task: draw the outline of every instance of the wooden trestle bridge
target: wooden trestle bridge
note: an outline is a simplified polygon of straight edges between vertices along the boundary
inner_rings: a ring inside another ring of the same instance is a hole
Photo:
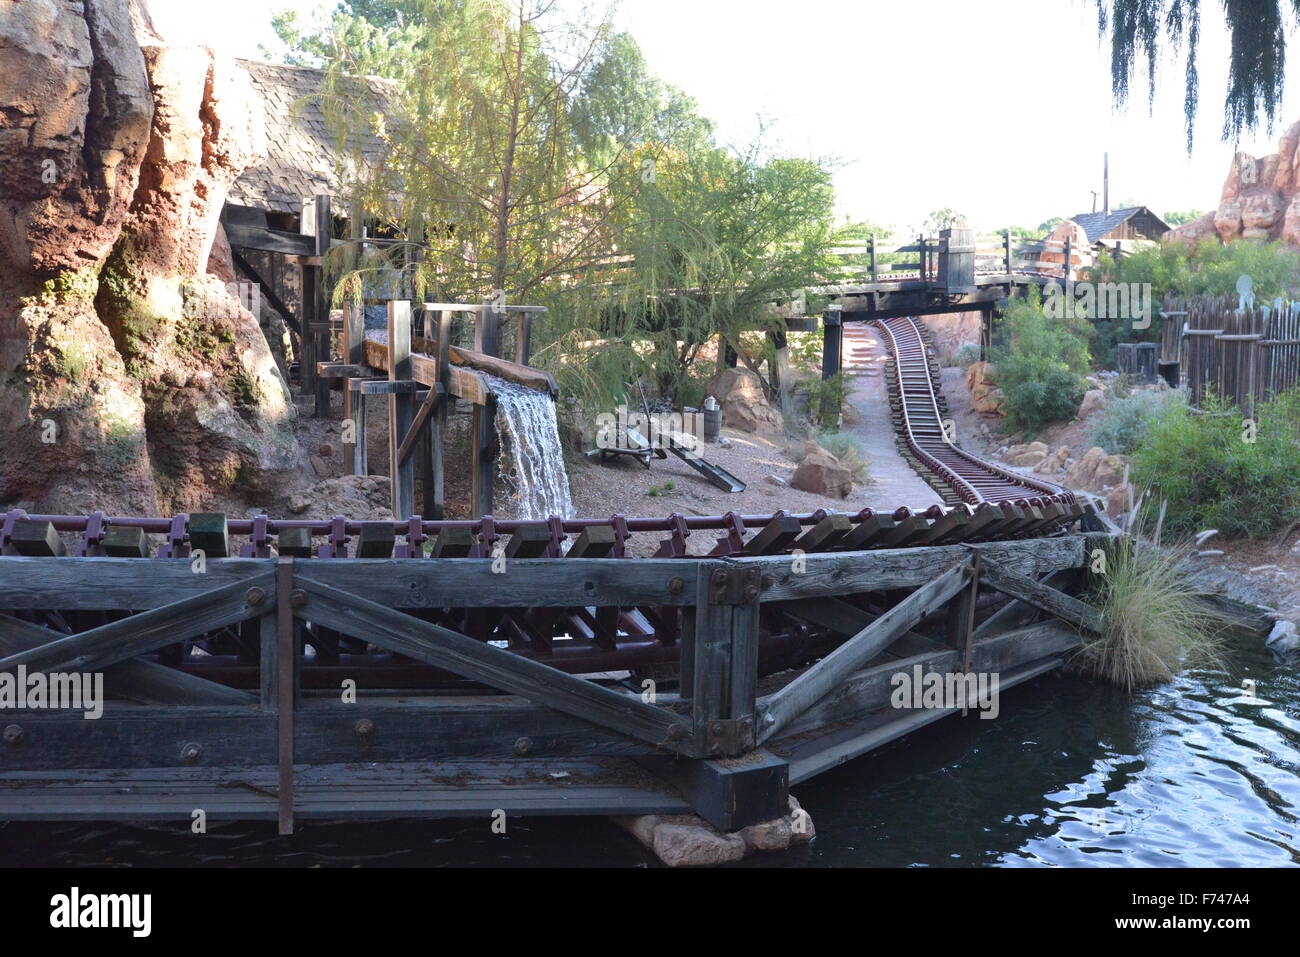
[[[1012,515],[976,525],[965,508],[934,516],[863,513],[540,522],[391,522],[232,520],[213,514],[156,519],[4,514],[0,572],[0,672],[26,679],[102,672],[107,701],[98,721],[68,709],[31,709],[0,714],[0,819],[188,819],[200,808],[210,818],[277,819],[283,833],[299,818],[638,813],[696,811],[723,829],[784,815],[787,787],[956,710],[897,711],[889,706],[891,677],[917,667],[940,674],[997,673],[1003,689],[1061,664],[1099,622],[1098,612],[1075,596],[1092,553],[1107,536],[1065,531],[1039,513]],[[667,531],[658,558],[624,558],[627,537]],[[685,538],[705,529],[722,533],[705,554],[688,554]]]

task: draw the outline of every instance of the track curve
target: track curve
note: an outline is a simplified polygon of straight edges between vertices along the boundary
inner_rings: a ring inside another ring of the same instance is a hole
[[[945,424],[948,419],[947,406],[939,383],[937,363],[923,327],[913,318],[875,320],[889,354],[886,376],[900,449],[923,478],[952,504],[965,503],[973,508],[989,503],[1039,507],[1050,504],[1072,504],[1075,500],[1073,493],[1062,487],[1010,471],[963,450],[954,443]]]

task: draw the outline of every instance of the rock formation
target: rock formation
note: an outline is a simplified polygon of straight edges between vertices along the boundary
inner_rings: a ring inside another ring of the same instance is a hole
[[[1005,398],[1001,390],[994,385],[991,378],[991,364],[982,360],[972,364],[968,369],[966,375],[966,385],[971,397],[972,410],[984,415],[1003,415]]]
[[[827,497],[846,497],[852,492],[853,482],[851,473],[834,455],[812,440],[807,440],[805,444],[802,457],[790,482],[791,487]]]
[[[982,315],[978,310],[945,314],[922,316],[921,321],[930,333],[931,343],[938,358],[942,360],[952,359],[963,346],[979,346],[982,327]]]
[[[784,420],[780,411],[769,402],[759,378],[751,371],[735,368],[723,368],[705,383],[705,394],[713,396],[721,406],[724,424],[729,427],[768,436],[783,436],[785,431]]]
[[[1279,142],[1278,152],[1258,159],[1241,151],[1234,156],[1223,187],[1217,209],[1192,222],[1173,229],[1165,236],[1166,240],[1193,242],[1216,236],[1223,242],[1241,239],[1281,240],[1300,247],[1300,121],[1286,129]]]
[[[260,112],[244,73],[204,48],[166,46],[155,33],[140,0],[46,0],[24,4],[4,1],[0,6],[0,404],[0,443],[0,502],[42,511],[162,512],[198,508],[210,495],[240,486],[249,490],[299,459],[292,433],[293,406],[256,321],[206,269],[227,187],[264,149]]]

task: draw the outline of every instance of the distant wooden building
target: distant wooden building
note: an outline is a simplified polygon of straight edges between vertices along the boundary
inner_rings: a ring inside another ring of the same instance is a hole
[[[263,214],[267,225],[274,229],[297,232],[304,201],[319,193],[337,197],[344,191],[337,172],[352,160],[339,149],[337,134],[330,129],[323,102],[326,72],[322,69],[246,60],[236,61],[248,74],[264,108],[267,146],[266,159],[242,173],[230,189],[226,206],[256,210]],[[395,113],[389,106],[397,91],[394,82],[369,76],[359,83],[349,108],[364,116]],[[358,135],[362,161],[382,161],[386,150],[379,137],[367,133]],[[345,221],[349,212],[336,201],[333,211],[336,220]]]
[[[1115,250],[1131,251],[1144,241],[1157,242],[1172,228],[1144,205],[1119,209],[1077,214],[1069,218],[1082,229],[1094,251]]]

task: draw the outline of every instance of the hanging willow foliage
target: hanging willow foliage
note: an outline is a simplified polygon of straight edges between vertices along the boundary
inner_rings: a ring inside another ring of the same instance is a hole
[[[1283,93],[1287,27],[1300,23],[1300,0],[1221,0],[1231,42],[1223,140],[1238,141],[1243,133],[1255,130],[1262,119],[1271,131]],[[1154,98],[1157,62],[1162,44],[1167,42],[1186,53],[1184,108],[1188,153],[1191,149],[1199,95],[1196,55],[1200,37],[1200,0],[1097,0],[1100,34],[1110,35],[1112,88],[1117,105],[1126,103],[1139,56],[1147,70],[1149,104]]]

